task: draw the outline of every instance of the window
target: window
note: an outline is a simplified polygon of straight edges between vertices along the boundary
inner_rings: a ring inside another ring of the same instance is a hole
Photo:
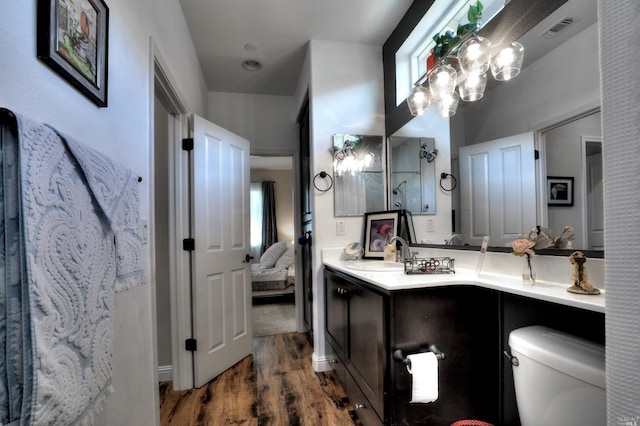
[[[260,256],[262,241],[262,228],[263,206],[262,186],[261,182],[252,182],[250,185],[250,236],[251,254],[257,262]]]

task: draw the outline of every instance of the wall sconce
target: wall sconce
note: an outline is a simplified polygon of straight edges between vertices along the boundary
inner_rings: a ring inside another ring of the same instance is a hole
[[[334,159],[333,164],[335,173],[340,176],[346,173],[354,175],[363,171],[364,169],[372,166],[375,158],[375,154],[369,151],[365,152],[358,152],[356,149],[358,143],[362,141],[362,137],[358,135],[353,135],[346,134],[342,135],[334,135],[334,144],[330,149]],[[339,136],[344,138],[341,146],[335,139]]]

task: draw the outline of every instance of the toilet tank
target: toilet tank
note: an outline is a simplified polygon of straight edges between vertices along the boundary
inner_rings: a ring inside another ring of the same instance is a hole
[[[584,339],[542,326],[529,326],[512,331],[508,337],[512,355],[518,358],[519,364],[513,366],[514,382],[519,415],[523,426],[562,425],[600,426],[606,424],[605,357],[604,346]]]

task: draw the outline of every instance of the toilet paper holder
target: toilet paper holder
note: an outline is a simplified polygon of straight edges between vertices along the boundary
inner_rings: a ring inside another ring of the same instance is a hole
[[[398,362],[400,362],[406,365],[410,365],[410,361],[407,356],[407,355],[403,349],[396,349],[393,354],[393,359]],[[444,360],[446,356],[435,344],[428,345],[428,352],[432,352],[438,360]],[[417,353],[421,351],[416,351]]]

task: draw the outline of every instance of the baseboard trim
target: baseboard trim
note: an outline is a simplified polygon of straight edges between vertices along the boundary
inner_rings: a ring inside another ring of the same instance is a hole
[[[173,379],[173,369],[172,365],[167,365],[163,366],[159,366],[158,369],[158,378],[159,382],[170,381],[174,380]]]
[[[331,361],[336,358],[331,356],[326,356],[320,357],[314,352],[312,355],[312,366],[315,372],[322,372],[332,370],[331,365]]]

